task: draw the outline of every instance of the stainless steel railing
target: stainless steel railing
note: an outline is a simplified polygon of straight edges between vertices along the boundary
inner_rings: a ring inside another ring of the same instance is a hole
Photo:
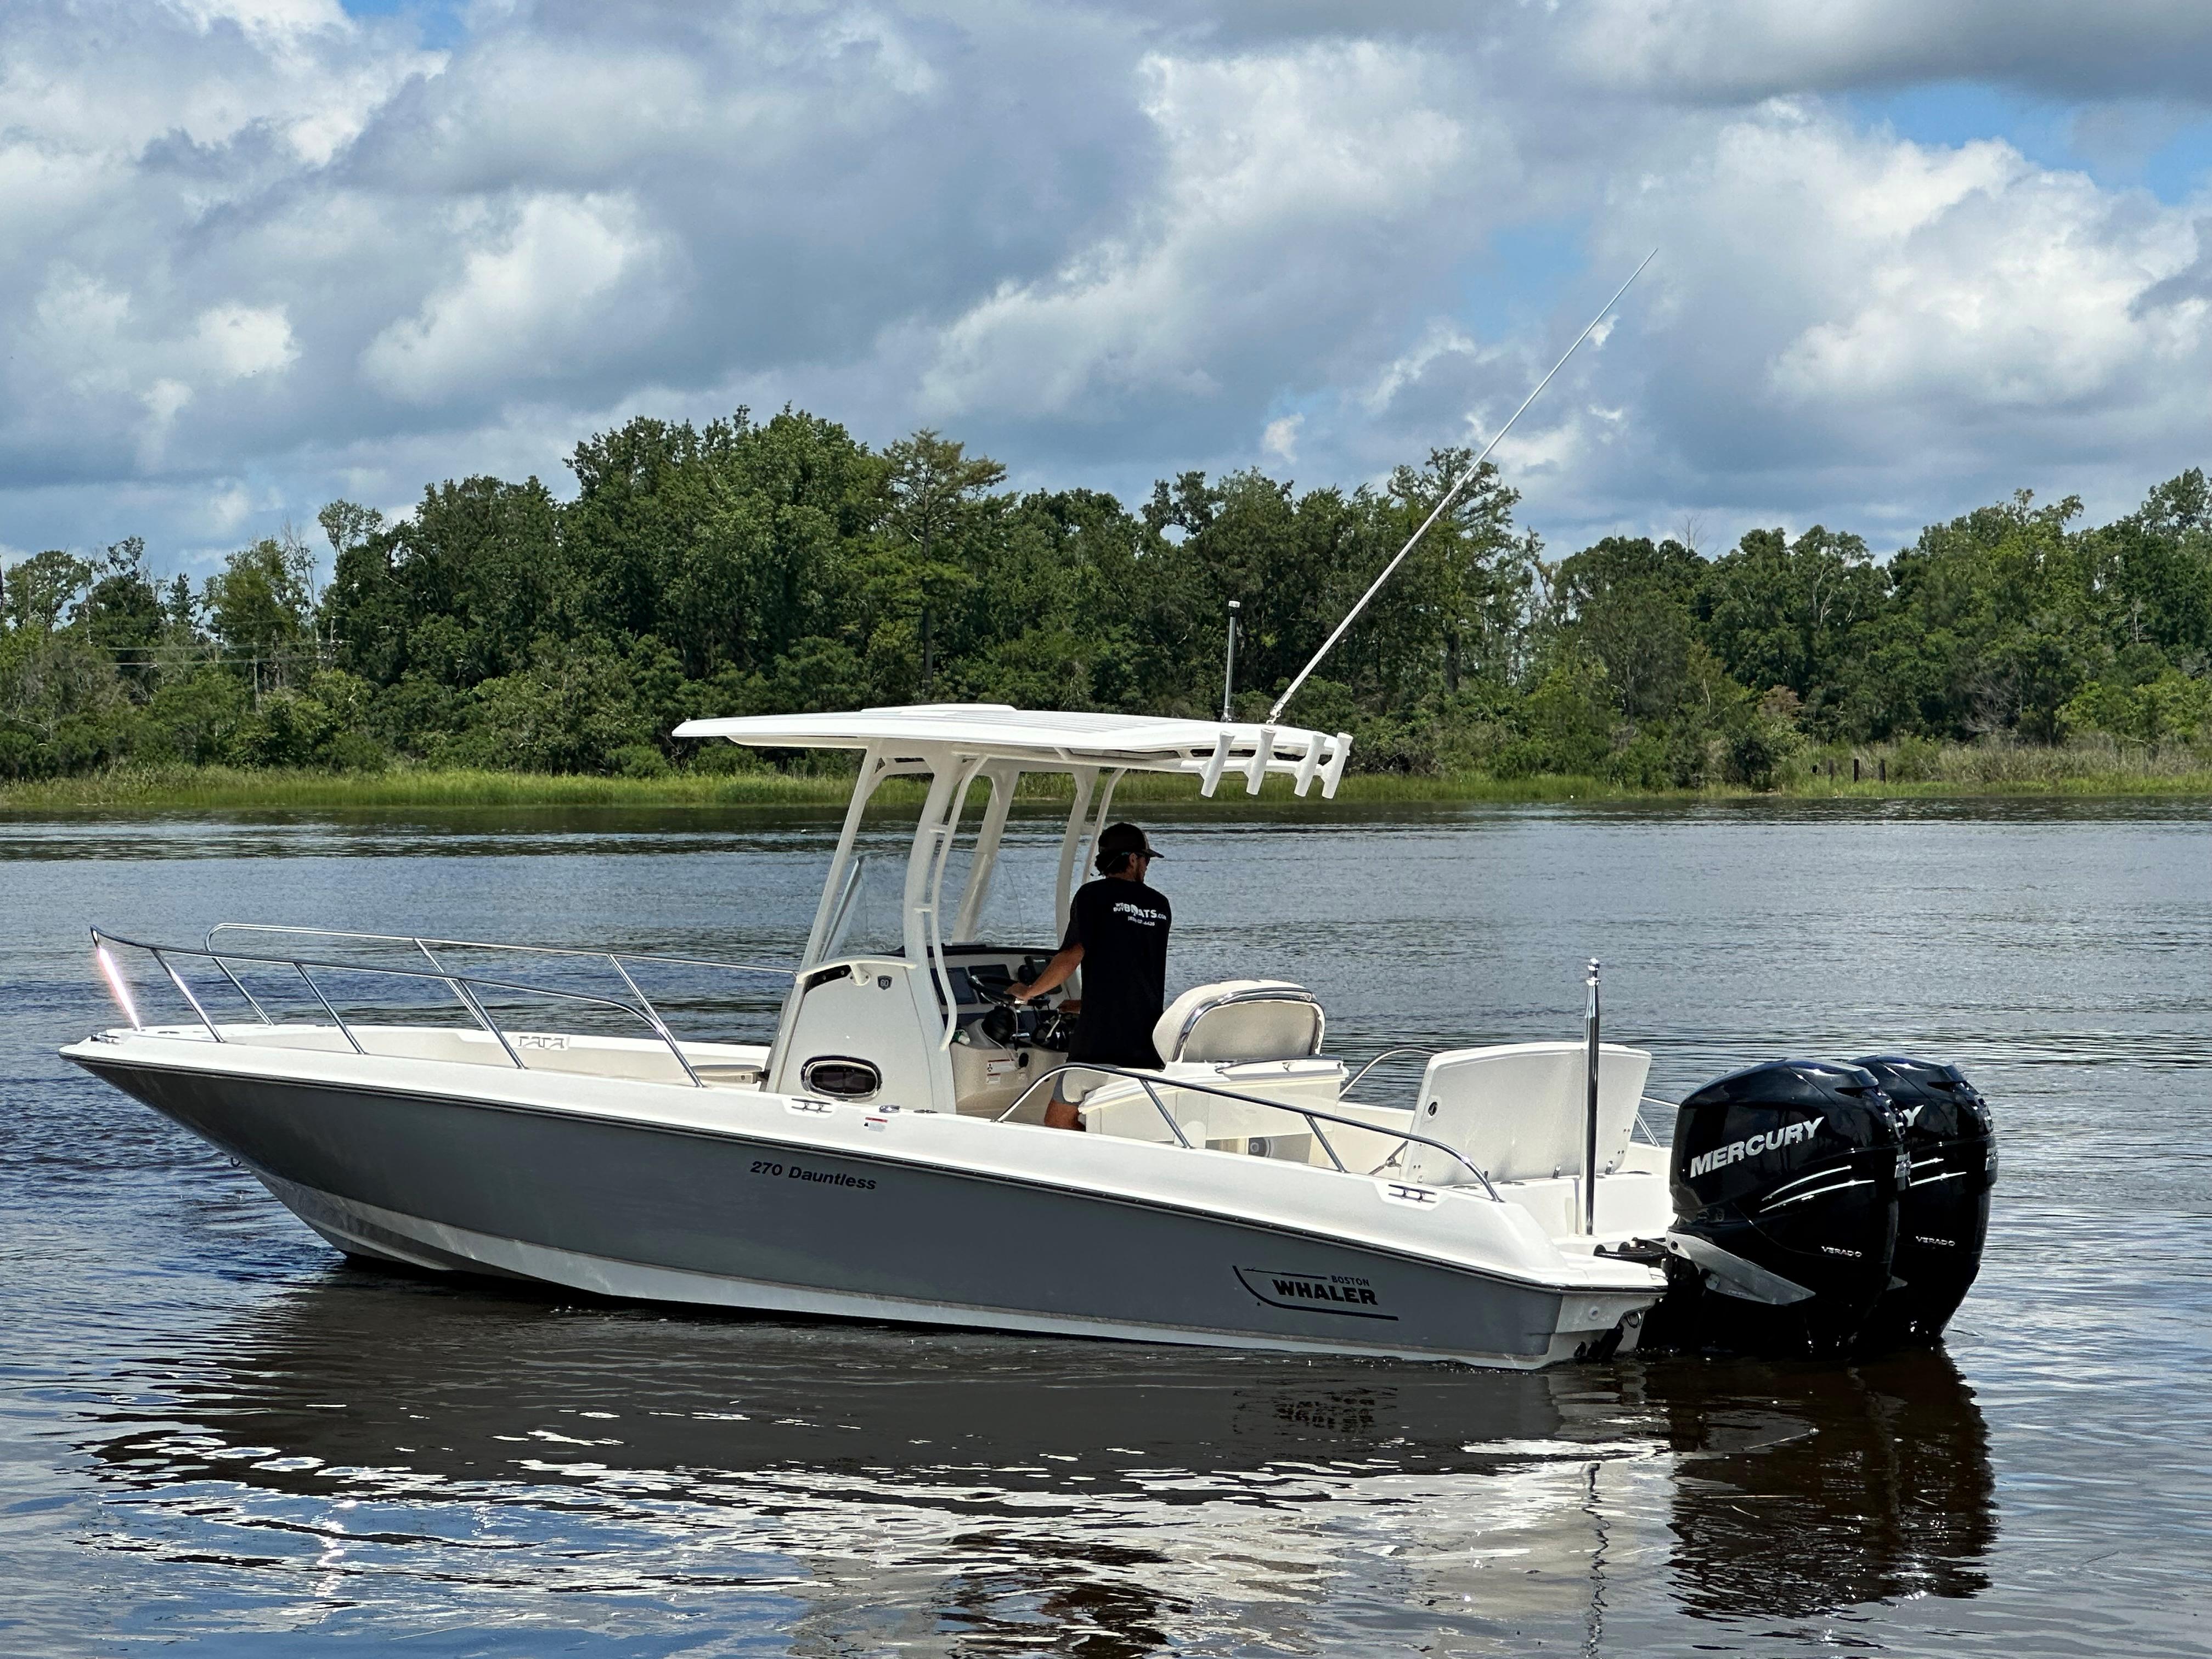
[[[358,931],[225,921],[210,929],[204,943],[213,952],[218,935],[232,932],[285,936],[333,939],[411,946],[443,971],[432,949],[476,951],[592,960],[607,963],[641,1000],[647,1000],[623,965],[627,963],[666,964],[790,978],[797,976],[794,969],[651,952],[608,951],[420,936],[392,935]]]
[[[448,971],[434,950],[489,951],[605,963],[616,974],[647,1020],[662,1032],[667,1030],[665,1018],[625,963],[672,965],[792,979],[797,969],[660,953],[591,950],[424,936],[391,935],[362,931],[226,921],[210,929],[204,944],[213,952],[218,935],[229,933],[330,939],[411,946],[441,975]],[[217,954],[216,964],[266,1024],[270,1019],[249,991]]]
[[[1070,1073],[1118,1077],[1138,1083],[1168,1126],[1176,1143],[1188,1151],[1192,1147],[1181,1126],[1158,1094],[1158,1085],[1175,1091],[1206,1094],[1302,1117],[1338,1172],[1351,1172],[1316,1120],[1389,1135],[1396,1146],[1413,1142],[1442,1152],[1471,1173],[1492,1200],[1502,1201],[1488,1176],[1460,1152],[1444,1143],[1413,1132],[1376,1128],[1375,1125],[1310,1106],[1297,1105],[1194,1080],[1108,1065],[1078,1061],[1053,1067],[1037,1075],[995,1121],[1003,1123],[1034,1094],[1041,1085]]]
[[[1645,1120],[1643,1109],[1648,1106],[1663,1107],[1670,1113],[1679,1110],[1679,1103],[1644,1094],[1639,1096],[1638,1106],[1632,1123],[1632,1139],[1639,1132],[1647,1144],[1657,1146],[1664,1145]]]
[[[1371,1072],[1388,1060],[1404,1056],[1433,1058],[1443,1051],[1423,1047],[1402,1046],[1384,1050],[1369,1059],[1349,1078],[1340,1094],[1347,1097]],[[1640,1137],[1647,1145],[1658,1146],[1662,1144],[1644,1116],[1644,1106],[1664,1107],[1669,1113],[1678,1109],[1678,1103],[1644,1094],[1640,1096],[1638,1110],[1631,1123],[1632,1139]]]
[[[1345,1084],[1341,1094],[1349,1095],[1371,1071],[1386,1061],[1401,1056],[1415,1055],[1426,1059],[1434,1057],[1442,1051],[1424,1047],[1412,1046],[1401,1046],[1384,1050],[1368,1060]]]
[[[475,946],[472,942],[435,940],[315,929],[264,928],[259,931],[416,944],[431,963],[431,970],[152,944],[91,928],[97,957],[135,1030],[145,1029],[108,945],[148,953],[185,1000],[214,1042],[230,1042],[171,958],[212,962],[265,1025],[277,1024],[238,977],[233,964],[289,969],[296,974],[356,1055],[369,1052],[313,975],[341,974],[430,982],[444,986],[500,1048],[515,1069],[531,1069],[483,1003],[479,990],[517,994],[613,1009],[644,1024],[664,1045],[694,1087],[711,1086],[701,1078],[659,1012],[625,971],[622,976],[637,994],[637,1003],[546,986],[455,972],[438,960],[429,946],[501,949],[608,958],[622,971],[616,953],[562,950],[551,947]],[[632,961],[655,960],[778,973],[788,971],[694,959],[619,953]],[[256,925],[226,924],[230,929],[243,930]]]

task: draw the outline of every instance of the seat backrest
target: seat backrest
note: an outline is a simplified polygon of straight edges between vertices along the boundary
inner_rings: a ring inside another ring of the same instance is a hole
[[[1416,1132],[1455,1147],[1496,1182],[1578,1176],[1583,1170],[1587,1100],[1587,1047],[1580,1042],[1557,1042],[1498,1046],[1444,1052],[1429,1060],[1413,1124]],[[1598,1164],[1601,1176],[1618,1167],[1626,1154],[1651,1058],[1649,1052],[1607,1043],[1600,1049]],[[1441,1153],[1415,1144],[1407,1162],[1413,1178],[1428,1184],[1459,1184],[1471,1180],[1464,1169]]]
[[[1152,1040],[1164,1064],[1184,1060],[1211,1062],[1299,1059],[1318,1053],[1326,1026],[1322,1010],[1310,991],[1285,981],[1238,980],[1198,986],[1186,991],[1170,1003],[1156,1024]]]

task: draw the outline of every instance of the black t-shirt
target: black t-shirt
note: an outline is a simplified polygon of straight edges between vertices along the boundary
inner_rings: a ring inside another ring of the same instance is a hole
[[[1151,1036],[1164,1006],[1165,959],[1172,913],[1167,897],[1140,882],[1112,877],[1090,881],[1074,894],[1064,947],[1082,945],[1083,1003],[1071,1045],[1070,1059],[1152,1068],[1162,1064]]]

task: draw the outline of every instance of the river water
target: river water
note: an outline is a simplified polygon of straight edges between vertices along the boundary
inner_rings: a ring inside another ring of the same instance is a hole
[[[1908,1051],[1961,1063],[1995,1104],[2003,1157],[1989,1261],[1943,1351],[1851,1366],[1653,1358],[1524,1375],[731,1316],[602,1304],[347,1266],[222,1156],[54,1058],[54,1047],[114,1019],[92,972],[85,924],[187,944],[223,919],[787,958],[805,929],[830,830],[822,817],[731,811],[0,820],[0,1652],[112,1656],[183,1641],[252,1656],[387,1641],[441,1655],[1304,1654],[2212,1654],[2212,815],[2203,804],[1837,804],[1637,808],[1326,810],[1272,820],[1151,814],[1176,915],[1172,984],[1262,972],[1315,988],[1337,1051],[1577,1035],[1582,958],[1604,957],[1609,1036],[1654,1049],[1653,1091],[1672,1097],[1754,1058]],[[1014,831],[992,936],[1043,937],[1053,835],[1031,823]],[[766,1017],[678,997],[684,1018],[731,1034]]]

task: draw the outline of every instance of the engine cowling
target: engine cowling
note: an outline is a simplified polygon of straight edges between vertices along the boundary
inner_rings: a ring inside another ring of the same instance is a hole
[[[1834,1352],[1853,1346],[1891,1286],[1905,1166],[1903,1123],[1875,1074],[1856,1065],[1785,1060],[1756,1066],[1707,1084],[1682,1102],[1675,1123],[1670,1172],[1676,1218],[1666,1241],[1674,1290],[1656,1313],[1649,1341],[1767,1351]]]
[[[1978,1275],[1987,1233],[1996,1158],[1991,1116],[1984,1100],[1954,1066],[1899,1056],[1878,1056],[1856,1062],[1876,1079],[1900,1115],[1911,1182],[1899,1195],[1898,1237],[1891,1267],[1895,1284],[1878,1305],[1861,1342],[1871,1347],[1936,1341]]]

